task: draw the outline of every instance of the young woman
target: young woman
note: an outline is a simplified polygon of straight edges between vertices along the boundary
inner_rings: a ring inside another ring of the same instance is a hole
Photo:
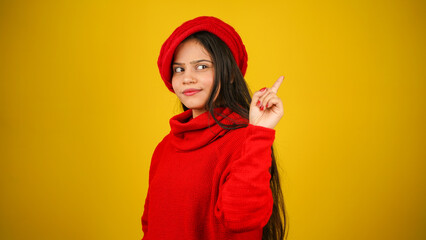
[[[214,17],[199,17],[184,23],[174,31],[162,46],[158,62],[160,73],[168,89],[177,95],[185,111],[170,119],[171,131],[157,146],[152,157],[149,175],[149,187],[142,217],[142,227],[144,234],[143,240],[168,239],[202,240],[207,239],[283,239],[286,231],[286,216],[277,168],[272,146],[275,135],[275,127],[283,115],[283,104],[276,94],[283,80],[282,76],[269,88],[262,88],[251,96],[243,76],[247,67],[247,53],[239,35],[231,26]]]

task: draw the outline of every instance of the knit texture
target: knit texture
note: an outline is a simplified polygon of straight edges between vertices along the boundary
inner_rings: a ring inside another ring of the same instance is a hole
[[[161,76],[168,89],[172,92],[174,92],[171,81],[172,75],[171,67],[173,57],[176,49],[182,41],[192,34],[201,31],[207,31],[216,35],[229,47],[240,70],[243,76],[246,72],[248,59],[246,50],[241,38],[234,28],[218,18],[206,16],[202,16],[185,22],[175,30],[163,44],[158,59],[157,63],[159,70]]]
[[[142,217],[142,229],[144,233],[143,240],[178,239],[192,240],[229,239],[261,240],[262,236],[262,229],[267,223],[272,213],[273,200],[270,185],[271,148],[275,135],[275,130],[249,124],[243,128],[232,130],[226,130],[217,125],[208,112],[193,119],[191,109],[170,119],[171,132],[160,142],[153,154],[149,173],[149,187]],[[240,123],[246,121],[237,114],[226,108],[220,108],[215,114],[222,123],[229,124],[233,122]]]

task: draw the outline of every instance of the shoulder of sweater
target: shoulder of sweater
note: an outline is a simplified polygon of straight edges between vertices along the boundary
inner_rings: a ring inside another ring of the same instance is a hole
[[[164,136],[162,140],[157,144],[157,148],[161,147],[167,143],[169,140],[170,142],[170,138],[171,132],[168,133],[168,134]]]
[[[171,133],[168,133],[167,135],[163,137],[163,138],[157,145],[154,151],[152,156],[152,160],[156,159],[160,153],[161,154],[164,150],[165,146],[167,145],[170,140],[170,137]]]
[[[151,181],[155,174],[156,170],[161,158],[161,156],[164,152],[165,145],[166,145],[169,138],[170,133],[169,133],[158,143],[152,155],[151,160],[149,174],[149,183],[151,183]]]

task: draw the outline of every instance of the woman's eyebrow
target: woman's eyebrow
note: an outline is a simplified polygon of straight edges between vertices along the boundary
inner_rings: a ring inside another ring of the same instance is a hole
[[[208,62],[212,63],[212,61],[204,59],[200,59],[202,60],[195,60],[190,62],[190,64],[194,64],[202,62]],[[173,65],[184,65],[186,64],[182,63],[174,62]]]
[[[208,62],[212,63],[212,61],[203,59],[199,60],[191,61],[190,64],[193,64],[201,62]]]

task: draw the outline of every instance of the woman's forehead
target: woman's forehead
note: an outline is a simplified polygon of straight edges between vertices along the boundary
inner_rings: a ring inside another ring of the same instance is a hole
[[[190,39],[183,42],[177,47],[175,52],[174,55],[174,62],[185,61],[190,62],[195,60],[199,60],[203,59],[212,61],[211,60],[211,58],[207,51],[200,42],[195,39]]]

